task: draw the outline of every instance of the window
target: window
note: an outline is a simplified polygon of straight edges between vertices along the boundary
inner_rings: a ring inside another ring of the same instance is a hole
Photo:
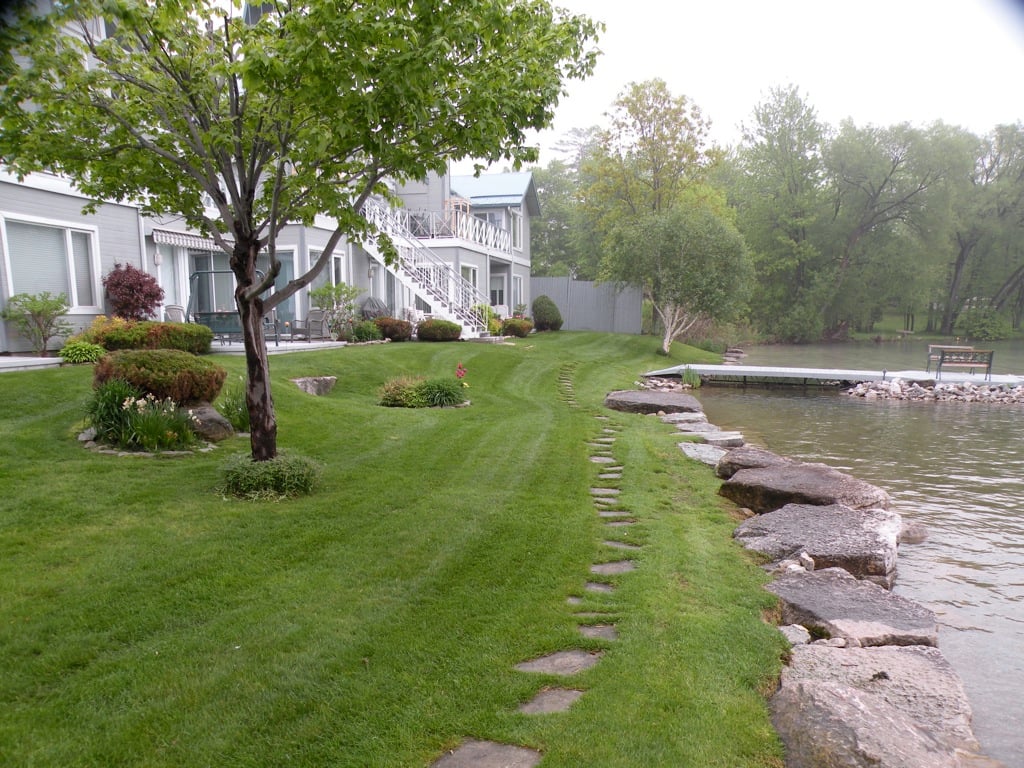
[[[504,212],[500,210],[489,210],[474,213],[473,215],[477,218],[482,220],[494,227],[500,229],[506,229],[506,226],[504,216]]]
[[[505,280],[504,275],[492,275],[490,279],[490,304],[493,306],[500,306],[505,304]]]
[[[511,235],[513,249],[522,250],[523,246],[523,219],[521,210],[510,209],[512,224]]]
[[[478,287],[477,277],[478,279],[478,268],[474,266],[463,265],[460,269],[461,276],[475,288]]]
[[[518,307],[524,304],[524,294],[523,290],[524,282],[522,276],[513,276],[512,281],[512,292],[513,312],[517,306]]]
[[[98,264],[95,229],[9,219],[4,219],[4,245],[12,294],[22,293],[35,294],[47,291],[54,295],[64,294],[72,308],[97,309],[100,292],[98,282]]]

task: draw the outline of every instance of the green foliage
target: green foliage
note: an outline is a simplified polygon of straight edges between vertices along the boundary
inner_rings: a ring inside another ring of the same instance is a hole
[[[991,308],[972,308],[960,315],[957,326],[958,332],[967,338],[982,341],[994,341],[1006,339],[1012,336],[1012,330],[1006,316]]]
[[[154,315],[157,308],[164,299],[164,292],[155,277],[129,264],[115,264],[113,269],[103,279],[103,284],[114,315],[131,320],[143,320]]]
[[[483,0],[343,3],[332,0],[259,5],[263,17],[251,24],[238,3],[203,0],[163,3],[128,0],[82,0],[50,4],[52,12],[33,21],[21,18],[2,60],[24,62],[24,68],[11,68],[0,92],[0,158],[16,174],[45,169],[69,177],[87,199],[139,199],[146,214],[175,216],[204,234],[229,232],[236,238],[232,268],[240,285],[252,278],[260,253],[272,254],[263,282],[238,297],[243,313],[260,301],[265,312],[276,308],[312,282],[344,237],[355,243],[378,233],[359,207],[372,195],[386,193],[385,178],[424,178],[432,171],[446,173],[449,162],[469,158],[519,165],[537,160],[529,135],[548,126],[568,81],[589,77],[596,61],[598,23],[539,0],[526,3]],[[327,211],[337,225],[316,265],[265,295],[278,273],[276,241],[281,222],[308,222]],[[254,420],[252,444],[255,459],[276,455],[277,437],[267,357],[250,346],[247,352],[254,377],[268,384],[252,407],[266,418]],[[397,256],[391,240],[382,234],[377,240],[388,259]],[[96,41],[92,29],[117,29],[115,36]],[[222,201],[212,215],[203,195]]]
[[[462,403],[466,401],[463,384],[458,380],[446,378],[436,378],[426,380],[418,387],[420,395],[428,407],[451,407]]]
[[[125,404],[143,396],[143,392],[137,387],[123,379],[111,378],[101,383],[94,388],[91,399],[87,402],[86,411],[90,424],[96,431],[98,441],[108,444],[126,446],[131,444],[133,433],[131,421],[132,412],[126,408]]]
[[[336,337],[348,339],[350,335],[350,329],[358,314],[357,300],[363,290],[343,282],[334,284],[325,284],[310,291],[310,301],[313,306],[325,310],[328,326]]]
[[[223,388],[214,405],[217,411],[228,420],[237,432],[250,432],[250,414],[247,406],[245,394],[245,382],[244,377],[240,376]]]
[[[682,378],[682,383],[692,388],[698,388],[701,386],[702,382],[700,375],[688,366],[684,368]]]
[[[413,326],[411,322],[391,317],[380,317],[373,321],[381,332],[382,337],[396,342],[409,341],[412,337]]]
[[[420,341],[453,341],[458,340],[461,336],[462,328],[456,323],[438,318],[428,318],[417,325],[417,336]]]
[[[252,501],[270,500],[278,501],[312,493],[323,472],[323,464],[308,457],[282,452],[272,460],[255,462],[249,455],[237,455],[231,458],[222,470],[222,491],[228,495]]]
[[[416,408],[422,408],[428,405],[421,391],[421,386],[425,381],[423,377],[403,376],[388,380],[381,389],[379,395],[379,405],[387,407]]]
[[[151,394],[159,400],[168,399],[181,404],[190,404],[198,402],[214,402],[226,378],[226,370],[209,360],[176,350],[125,350],[110,353],[97,363],[94,374],[94,381],[97,386],[111,379],[124,379],[140,389],[145,394]]]
[[[563,323],[563,319],[557,306],[551,298],[545,295],[541,295],[534,299],[532,306],[532,313],[535,327],[537,331],[559,331]]]
[[[508,318],[503,321],[500,330],[500,334],[504,336],[512,336],[520,338],[526,338],[533,329],[533,324],[531,320],[524,318]]]
[[[377,341],[385,338],[380,328],[374,320],[365,320],[353,323],[350,333],[350,340],[354,342],[362,342]]]
[[[79,339],[69,339],[60,350],[60,354],[64,362],[71,364],[94,363],[101,359],[107,352],[102,346]]]
[[[29,340],[35,353],[41,356],[45,356],[49,342],[52,338],[67,336],[71,330],[71,325],[63,318],[69,309],[66,294],[54,296],[47,291],[37,294],[16,294],[10,297],[0,317],[13,323],[19,334]]]
[[[179,323],[148,321],[133,321],[117,317],[108,318],[101,315],[94,319],[90,327],[77,335],[75,339],[97,344],[110,351],[129,349],[173,349],[196,354],[207,354],[210,350],[213,338],[213,331],[205,325],[190,323]]]

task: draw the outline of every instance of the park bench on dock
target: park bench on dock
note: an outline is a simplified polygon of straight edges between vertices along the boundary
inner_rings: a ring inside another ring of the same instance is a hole
[[[931,364],[939,364],[942,350],[961,351],[973,351],[973,346],[930,345],[929,345],[925,371],[929,373]]]
[[[954,348],[946,347],[939,350],[936,374],[937,379],[941,379],[942,370],[946,368],[969,369],[969,373],[973,374],[976,368],[984,370],[986,379],[991,379],[992,365],[994,354],[994,350],[979,350],[971,348]]]

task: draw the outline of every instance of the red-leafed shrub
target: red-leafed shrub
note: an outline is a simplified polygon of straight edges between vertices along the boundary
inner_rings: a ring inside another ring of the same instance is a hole
[[[407,321],[390,317],[380,317],[373,320],[385,338],[395,342],[407,341],[411,339],[412,335],[412,324]]]
[[[164,291],[159,285],[155,277],[130,265],[115,264],[114,269],[103,278],[103,282],[113,315],[132,320],[142,320],[155,315],[156,309],[164,299]]]

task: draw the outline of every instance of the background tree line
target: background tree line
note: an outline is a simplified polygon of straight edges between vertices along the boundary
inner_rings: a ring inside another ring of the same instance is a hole
[[[573,131],[559,147],[563,158],[535,171],[543,218],[533,228],[534,274],[641,283],[667,333],[681,333],[700,320],[746,319],[760,333],[775,340],[799,342],[842,337],[852,330],[870,332],[885,311],[902,312],[907,330],[992,336],[1020,328],[1024,311],[1024,125],[1000,125],[984,137],[937,121],[929,127],[857,125],[849,118],[836,127],[823,123],[795,86],[775,88],[753,111],[738,146],[727,150],[708,144],[706,119],[685,96],[673,96],[661,80],[630,84],[610,107],[608,126]]]

